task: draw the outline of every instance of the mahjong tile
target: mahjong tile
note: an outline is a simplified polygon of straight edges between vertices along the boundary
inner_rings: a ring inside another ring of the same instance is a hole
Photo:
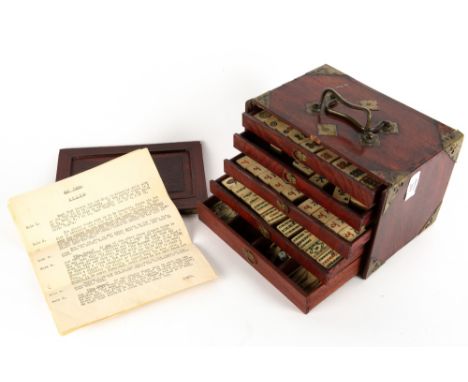
[[[281,189],[281,194],[285,196],[288,200],[293,202],[297,200],[303,196],[304,194],[295,188],[289,185],[284,185],[286,186]]]
[[[244,186],[238,181],[231,177],[228,177],[221,182],[223,185],[225,187],[234,193],[236,193],[240,191],[241,190],[245,189],[245,186]]]
[[[309,179],[312,183],[321,188],[325,187],[329,182],[328,181],[326,178],[316,173],[309,178]]]
[[[308,215],[311,215],[320,208],[322,206],[311,199],[308,199],[297,206]]]
[[[301,142],[301,146],[302,146],[308,150],[309,152],[314,153],[324,148],[323,147],[323,146],[319,144],[308,138],[307,138]]]
[[[294,161],[293,162],[293,166],[295,167],[303,173],[308,176],[310,176],[313,174],[313,170],[307,166],[302,163]]]
[[[338,187],[335,187],[333,194],[333,198],[344,204],[348,204],[350,200],[350,195],[347,193],[346,193]]]
[[[246,169],[251,165],[256,164],[258,163],[251,158],[247,156],[244,156],[236,160],[236,163],[240,166]]]
[[[263,122],[265,122],[269,120],[269,119],[274,116],[270,113],[264,110],[262,110],[254,115],[255,118]]]
[[[327,149],[326,149],[317,153],[317,156],[323,159],[328,162],[331,162],[338,158],[339,156],[331,151]]]
[[[324,208],[322,207],[313,213],[312,216],[316,218],[318,220],[325,224],[334,219],[335,215],[334,215],[330,212]]]
[[[343,229],[338,232],[339,235],[347,240],[347,241],[352,242],[360,233],[349,225],[346,225]]]
[[[288,137],[294,142],[298,144],[300,144],[304,141],[305,137],[299,130],[295,129],[291,129],[288,134]]]
[[[332,165],[343,171],[344,171],[345,167],[346,169],[350,164],[351,163],[342,158],[338,158],[332,162]]]
[[[368,187],[368,188],[373,190],[377,188],[379,184],[375,179],[367,175],[361,179],[361,183],[362,183]]]
[[[280,222],[287,217],[280,211],[276,209],[275,209],[273,210],[267,214],[266,213],[263,217],[268,224],[273,225]]]
[[[281,193],[281,190],[287,186],[288,186],[280,177],[276,176],[274,178],[269,184],[274,190],[280,193]]]
[[[326,226],[332,230],[336,233],[337,233],[344,228],[347,224],[342,220],[337,217],[329,221],[326,225]]]

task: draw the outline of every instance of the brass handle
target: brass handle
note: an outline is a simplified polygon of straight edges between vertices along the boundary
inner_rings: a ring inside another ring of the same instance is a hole
[[[378,144],[378,137],[376,134],[381,131],[387,133],[394,133],[398,132],[398,125],[394,122],[384,120],[379,122],[372,126],[372,112],[370,108],[355,104],[347,100],[335,90],[331,88],[327,88],[322,92],[320,103],[316,103],[312,105],[312,110],[319,113],[322,111],[345,120],[351,124],[351,126],[361,133],[361,142],[368,145]],[[340,103],[352,109],[359,110],[366,113],[366,123],[363,125],[353,117],[345,113],[337,111],[333,108],[339,103]]]
[[[243,254],[245,258],[251,265],[255,265],[257,262],[256,258],[252,252],[249,249],[245,248],[243,250]]]

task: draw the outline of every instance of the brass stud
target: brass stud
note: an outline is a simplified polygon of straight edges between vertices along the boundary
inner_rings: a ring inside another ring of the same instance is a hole
[[[252,265],[256,264],[257,262],[257,260],[255,256],[249,249],[245,248],[242,250],[244,258]]]

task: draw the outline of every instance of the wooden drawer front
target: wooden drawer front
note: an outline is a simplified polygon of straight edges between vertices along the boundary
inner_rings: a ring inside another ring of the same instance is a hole
[[[357,208],[354,209],[336,200],[333,196],[314,184],[302,173],[293,166],[280,159],[279,156],[275,156],[271,151],[267,151],[265,147],[253,142],[253,137],[248,137],[252,134],[246,133],[234,135],[234,147],[238,149],[261,164],[280,177],[286,182],[293,185],[303,193],[322,205],[328,210],[346,222],[354,228],[358,230],[370,224],[374,210],[361,210]]]
[[[326,285],[321,284],[310,292],[307,292],[302,289],[287,275],[286,270],[293,260],[279,266],[272,263],[261,249],[257,248],[255,243],[261,240],[261,234],[257,230],[257,235],[250,235],[247,239],[244,234],[222,220],[213,212],[212,206],[220,200],[215,197],[211,197],[203,203],[199,203],[197,207],[200,219],[229,245],[245,260],[261,274],[280,291],[302,311],[306,314],[312,308],[323,300],[347,281],[358,274],[360,266],[360,259],[357,259],[341,272]],[[255,229],[245,221],[242,225],[246,229],[248,225],[253,231]]]
[[[300,145],[282,135],[254,117],[254,116],[248,113],[243,113],[243,126],[250,131],[262,139],[278,147],[288,155],[303,163],[318,173],[324,176],[334,184],[338,186],[347,193],[348,193],[358,200],[368,208],[371,208],[376,202],[379,194],[380,188],[372,189],[339,170],[333,165],[325,160],[310,152]]]
[[[224,169],[227,174],[231,176],[276,207],[292,219],[301,225],[344,257],[358,257],[363,253],[364,245],[371,237],[371,229],[369,229],[354,240],[350,242],[340,236],[316,219],[309,216],[300,209],[294,204],[260,181],[248,173],[235,163],[236,157],[232,160],[224,160]]]
[[[338,262],[329,268],[326,268],[303,251],[290,240],[283,235],[273,226],[268,224],[254,211],[232,193],[222,186],[221,181],[227,177],[221,177],[220,179],[210,182],[210,190],[216,197],[228,205],[242,217],[246,221],[252,226],[256,228],[264,236],[277,244],[287,252],[291,257],[308,270],[315,275],[324,283],[326,283],[338,274],[358,257],[362,254],[362,251],[358,251],[350,257],[346,258],[342,257]]]

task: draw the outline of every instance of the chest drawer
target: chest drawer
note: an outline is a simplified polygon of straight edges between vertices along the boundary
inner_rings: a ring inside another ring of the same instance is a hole
[[[335,232],[339,227],[331,227],[327,224],[332,222],[333,218],[332,214],[319,204],[304,196],[292,201],[287,198],[272,186],[267,184],[244,169],[236,163],[243,155],[241,155],[231,160],[224,160],[224,169],[226,173],[254,192],[259,195],[287,216],[308,230],[333,249],[340,253],[344,257],[350,257],[362,251],[364,244],[368,242],[372,233],[372,229],[368,229],[363,232],[357,231],[351,227],[339,233]],[[341,226],[344,222],[339,222]]]
[[[319,203],[328,210],[346,222],[358,231],[370,224],[373,217],[374,209],[368,209],[356,200],[325,179],[325,184],[313,183],[317,178],[317,174],[304,165],[297,162],[292,158],[283,153],[271,147],[267,142],[263,141],[258,137],[248,132],[234,135],[234,147],[249,156],[272,172],[281,177],[286,183],[291,184],[306,195]]]
[[[256,228],[263,236],[276,243],[287,252],[297,262],[312,273],[324,283],[328,283],[332,279],[351,263],[363,254],[364,246],[354,251],[352,255],[345,257],[335,251],[321,240],[321,239],[310,232],[309,228],[296,223],[285,215],[273,222],[269,222],[261,212],[257,209],[247,200],[243,200],[234,193],[223,186],[223,182],[231,177],[223,176],[217,180],[210,182],[210,190],[215,196],[226,204],[241,217],[252,226]]]
[[[227,207],[222,207],[224,203],[216,197],[211,197],[203,203],[199,203],[198,208],[199,218],[208,226],[248,263],[301,310],[306,313],[354,276],[358,274],[360,266],[360,258],[356,259],[345,268],[335,277],[325,284],[311,274],[285,252],[282,248],[263,236],[257,229],[235,213],[228,212],[229,218],[220,217],[224,212],[219,213],[220,208],[225,212]]]
[[[332,150],[319,144],[315,141],[306,137],[295,129],[293,131],[297,133],[301,139],[292,140],[289,134],[281,133],[270,126],[267,121],[263,121],[257,118],[262,109],[254,108],[251,111],[243,113],[243,124],[246,130],[251,132],[265,141],[275,146],[292,158],[310,168],[314,171],[323,176],[347,193],[353,196],[367,208],[372,208],[376,202],[382,185],[371,175],[361,168],[357,168],[354,164],[342,158]],[[341,158],[346,163],[346,167],[353,170],[354,174],[350,174],[340,170],[336,163]],[[289,129],[293,129],[290,125],[283,122]],[[280,120],[274,116],[276,122]]]

